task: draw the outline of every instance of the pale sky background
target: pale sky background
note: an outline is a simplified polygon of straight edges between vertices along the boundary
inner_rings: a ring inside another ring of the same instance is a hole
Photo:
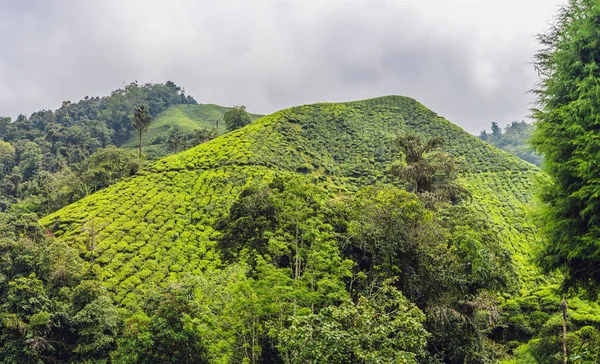
[[[347,101],[393,94],[409,96],[472,133],[477,133],[495,121],[503,126],[514,120],[524,120],[532,106],[532,95],[528,94],[537,77],[531,62],[538,45],[534,35],[547,29],[563,0],[286,0],[217,0],[209,1],[187,0],[89,0],[0,0],[0,115],[15,117],[43,109],[57,109],[63,100],[77,101],[86,96],[102,96],[124,84],[136,80],[140,83],[174,81],[201,103],[215,103],[228,106],[243,104],[252,112],[267,114],[290,106],[325,101]]]

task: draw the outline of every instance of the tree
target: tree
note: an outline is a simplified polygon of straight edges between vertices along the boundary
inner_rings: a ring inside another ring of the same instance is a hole
[[[227,111],[224,115],[224,122],[228,132],[234,130],[241,128],[246,125],[250,124],[252,120],[249,115],[246,111],[246,106],[235,106]]]
[[[0,175],[3,175],[9,171],[9,168],[14,161],[16,154],[15,150],[10,143],[5,142],[0,139]]]
[[[113,349],[120,321],[117,310],[107,292],[96,280],[85,280],[84,264],[77,250],[46,237],[44,230],[37,222],[38,218],[35,214],[14,215],[0,214],[0,363],[17,362],[95,362],[108,356],[109,351]]]
[[[454,182],[460,165],[449,155],[440,150],[445,140],[439,136],[426,140],[414,133],[407,133],[397,137],[395,141],[396,148],[404,154],[404,161],[391,167],[391,174],[409,183],[409,190],[413,191],[430,200],[454,200],[463,195],[469,195],[467,190]]]
[[[170,133],[168,138],[167,143],[170,149],[176,152],[182,149],[182,150],[186,148],[187,140],[187,135],[183,133],[176,124],[172,129],[171,133]]]
[[[149,114],[148,109],[146,105],[143,105],[135,109],[134,117],[132,123],[134,128],[138,131],[139,135],[139,139],[138,147],[140,160],[142,157],[142,136],[143,132],[147,130],[150,125],[152,120]]]
[[[496,138],[498,138],[502,135],[502,131],[497,122],[492,122],[491,131],[492,132],[491,135]]]
[[[141,162],[135,154],[135,152],[119,148],[111,145],[106,148],[99,149],[79,165],[79,181],[86,186],[95,191],[105,188],[121,179],[134,175],[141,168]]]
[[[111,354],[114,363],[208,363],[207,350],[198,329],[198,318],[202,315],[195,300],[194,286],[171,286],[150,296],[144,304],[144,311],[137,314],[126,320],[123,335],[118,341],[118,349]]]
[[[600,78],[600,48],[596,47],[600,39],[600,8],[595,0],[572,0],[565,7],[561,8],[555,24],[550,31],[537,37],[543,47],[535,56],[535,66],[541,78],[535,93],[537,97],[538,107],[532,111],[536,120],[532,144],[543,157],[543,168],[549,177],[539,190],[541,203],[538,207],[540,225],[545,241],[539,259],[541,266],[549,271],[558,269],[564,272],[564,288],[587,288],[589,293],[597,291],[600,280],[600,243],[600,183],[600,167],[600,141],[597,136],[600,125],[600,96],[597,91]]]
[[[417,363],[417,359],[424,359],[425,347],[428,335],[422,324],[425,318],[423,313],[387,281],[383,286],[368,296],[360,295],[356,303],[348,299],[338,306],[330,306],[323,309],[317,314],[311,314],[304,316],[293,316],[289,327],[279,332],[281,357],[286,363]]]
[[[369,285],[377,284],[383,279],[394,278],[394,285],[408,299],[419,307],[426,315],[425,329],[431,334],[428,344],[431,355],[443,358],[445,363],[480,363],[491,362],[495,354],[494,348],[488,345],[485,335],[493,324],[499,318],[494,297],[487,293],[513,290],[514,269],[509,251],[497,243],[497,236],[472,216],[472,211],[460,205],[451,205],[442,210],[427,209],[419,196],[391,186],[370,186],[363,189],[345,203],[347,211],[338,215],[347,217],[335,223],[342,235],[341,242],[345,245],[344,252],[355,261],[362,274],[367,276],[366,283],[357,282],[356,289],[368,290]]]

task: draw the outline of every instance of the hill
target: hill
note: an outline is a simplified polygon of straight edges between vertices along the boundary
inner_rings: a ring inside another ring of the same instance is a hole
[[[523,121],[520,122],[514,121],[502,130],[494,121],[491,126],[491,132],[489,133],[485,130],[480,133],[479,138],[486,142],[510,153],[539,167],[542,161],[540,156],[534,152],[532,148],[529,144],[529,140],[533,133],[534,125]]]
[[[105,150],[114,146],[120,147],[134,135],[132,120],[134,109],[141,105],[147,105],[151,116],[155,117],[172,106],[181,105],[184,110],[186,105],[197,105],[196,99],[185,94],[184,90],[169,80],[163,84],[140,84],[133,82],[113,91],[108,96],[98,97],[85,97],[78,102],[64,101],[59,109],[34,112],[29,118],[22,114],[14,121],[8,117],[0,117],[0,211],[7,211],[11,209],[47,214],[95,190],[101,177],[92,182],[84,176],[88,158],[95,160],[106,158]],[[119,169],[119,164],[113,161],[105,166]],[[131,157],[119,150],[118,154],[131,161],[135,157]],[[143,165],[144,161],[136,161],[135,164]],[[102,173],[106,176],[113,173]]]
[[[142,137],[143,150],[147,153],[154,156],[165,156],[170,153],[167,150],[167,142],[171,133],[177,131],[188,134],[200,129],[210,131],[215,130],[218,136],[225,132],[225,126],[222,121],[224,115],[230,108],[213,104],[181,104],[171,106],[156,116],[149,128]],[[125,148],[137,148],[138,141],[136,136],[132,136],[123,146]],[[263,115],[249,114],[254,121]],[[217,130],[217,124],[220,128]]]
[[[504,311],[500,324],[485,324],[487,335],[508,345],[509,350],[534,338],[538,352],[546,349],[545,335],[552,335],[560,300],[553,292],[553,280],[539,274],[530,260],[536,241],[536,230],[526,217],[533,200],[532,189],[535,179],[542,175],[535,166],[486,143],[439,116],[413,99],[396,95],[344,103],[325,103],[289,108],[261,118],[247,126],[175,155],[164,158],[136,175],[96,193],[43,218],[41,222],[58,239],[78,248],[98,278],[113,294],[118,306],[134,310],[142,298],[156,286],[163,286],[185,279],[189,274],[212,276],[226,266],[218,248],[218,222],[225,216],[245,188],[259,181],[272,181],[279,176],[304,176],[326,189],[333,198],[353,195],[366,186],[394,184],[387,171],[399,155],[392,145],[396,136],[409,130],[428,137],[441,136],[446,140],[444,149],[464,166],[459,181],[469,188],[473,200],[463,205],[492,237],[491,246],[481,246],[477,251],[496,246],[507,250],[517,273],[520,289],[516,296],[507,291],[500,300]],[[598,320],[598,307],[572,300],[570,321],[578,328]],[[440,344],[449,337],[462,337],[447,332],[436,339]],[[233,277],[228,281],[237,282],[239,277],[227,270]],[[473,243],[465,231],[464,242]],[[527,346],[519,352],[530,355]],[[90,251],[90,240],[97,242]],[[510,273],[509,265],[501,268]],[[471,362],[484,362],[483,357]]]
[[[103,264],[103,277],[117,288],[120,301],[143,281],[133,271],[143,270],[151,262],[161,269],[152,269],[151,281],[158,282],[169,278],[174,280],[181,271],[195,271],[215,260],[212,236],[214,219],[225,212],[241,189],[253,180],[272,177],[277,174],[299,173],[312,175],[315,179],[328,182],[339,191],[356,191],[359,187],[379,182],[389,182],[385,172],[395,156],[392,146],[392,139],[403,130],[413,130],[428,135],[440,135],[447,139],[446,151],[461,159],[466,168],[462,177],[472,190],[474,203],[470,206],[486,215],[492,229],[497,230],[504,244],[512,249],[525,281],[531,276],[526,263],[535,229],[524,218],[532,198],[531,187],[539,171],[533,166],[487,144],[440,117],[412,99],[394,96],[347,103],[309,105],[284,110],[262,118],[245,128],[232,132],[192,149],[158,161],[146,172],[75,203],[43,219],[42,223],[51,228],[60,239],[68,239],[82,247],[86,236],[80,232],[85,220],[94,219],[106,226],[99,234],[98,262]]]

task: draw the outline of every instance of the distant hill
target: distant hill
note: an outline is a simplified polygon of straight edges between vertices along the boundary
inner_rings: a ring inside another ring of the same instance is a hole
[[[196,130],[202,129],[210,131],[214,130],[219,136],[225,132],[225,126],[223,123],[223,115],[231,108],[212,104],[181,104],[171,106],[156,116],[153,121],[149,129],[142,135],[143,150],[152,156],[164,156],[171,154],[167,147],[167,141],[171,133],[175,131],[179,131],[183,133],[190,133]],[[134,135],[122,146],[126,148],[137,148],[138,141],[136,136]],[[256,120],[263,115],[250,114],[252,120]],[[215,128],[219,126],[218,130]]]
[[[86,160],[95,153],[112,145],[120,147],[135,135],[132,120],[134,109],[141,105],[147,105],[153,119],[171,107],[181,106],[184,111],[186,106],[192,107],[197,104],[196,100],[171,81],[161,84],[140,84],[133,82],[113,91],[107,96],[85,97],[78,102],[64,101],[59,109],[34,112],[31,116],[19,115],[14,121],[9,117],[0,117],[0,211],[5,211],[14,206],[19,210],[30,211],[45,214],[78,199],[94,190],[95,182],[86,181],[80,174],[85,174]]]
[[[503,131],[497,123],[493,122],[489,133],[485,130],[480,133],[479,138],[484,141],[491,144],[535,165],[540,166],[542,161],[541,157],[536,153],[528,143],[533,133],[534,125],[533,125],[524,121],[519,122],[515,121],[506,126]]]

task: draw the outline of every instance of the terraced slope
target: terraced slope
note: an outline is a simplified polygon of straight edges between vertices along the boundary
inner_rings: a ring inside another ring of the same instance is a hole
[[[148,131],[143,134],[142,139],[144,150],[152,152],[153,150],[164,148],[167,140],[171,132],[178,128],[183,132],[191,132],[198,129],[214,130],[219,122],[219,134],[224,134],[225,128],[222,122],[223,116],[230,108],[213,104],[182,104],[172,106],[160,113],[153,121]],[[127,142],[122,147],[137,148],[138,140],[135,135]],[[252,120],[256,120],[263,115],[250,114]],[[156,143],[157,138],[161,138],[165,142]]]
[[[446,138],[448,151],[463,161],[465,168],[462,178],[474,194],[470,208],[482,211],[488,218],[488,228],[498,230],[501,244],[511,247],[525,283],[532,282],[535,272],[528,271],[525,266],[534,236],[534,229],[524,218],[531,200],[531,186],[539,170],[534,166],[487,144],[437,115],[413,99],[395,96],[346,103],[306,105],[280,111],[260,119],[245,127],[181,153],[160,160],[148,171],[99,192],[44,218],[42,222],[60,239],[69,241],[86,251],[86,242],[91,238],[84,228],[93,224],[97,229],[94,268],[110,290],[114,290],[118,301],[125,305],[135,302],[140,292],[150,285],[174,281],[187,272],[201,273],[205,269],[219,264],[219,257],[215,250],[213,224],[216,218],[226,211],[238,193],[253,180],[269,179],[278,174],[308,173],[334,193],[351,193],[364,185],[389,182],[385,172],[397,154],[392,148],[392,141],[398,133],[410,129],[429,136],[440,135]]]

